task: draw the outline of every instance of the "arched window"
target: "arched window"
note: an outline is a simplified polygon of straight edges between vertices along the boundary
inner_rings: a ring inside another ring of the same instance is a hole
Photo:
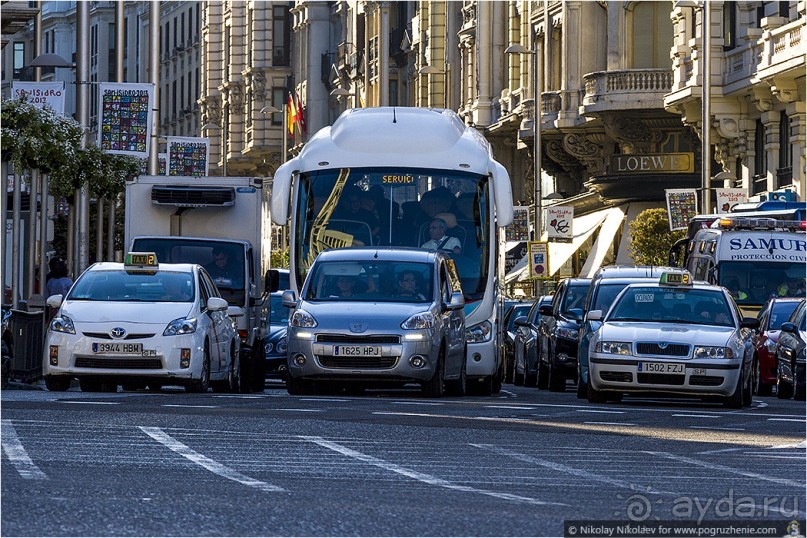
[[[638,2],[633,9],[631,52],[632,50],[632,63],[631,68],[636,69],[659,68],[669,68],[671,64],[670,51],[673,44],[673,28],[669,13],[669,6],[665,2]]]

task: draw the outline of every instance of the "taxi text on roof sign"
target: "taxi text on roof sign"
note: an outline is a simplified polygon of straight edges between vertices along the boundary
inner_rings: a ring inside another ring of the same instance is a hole
[[[672,273],[666,272],[661,274],[660,283],[661,285],[674,286],[692,286],[693,282],[691,274],[687,272],[680,272]]]
[[[139,270],[142,271],[153,272],[159,265],[156,253],[150,252],[131,252],[126,255],[124,263],[125,270],[130,272]]]

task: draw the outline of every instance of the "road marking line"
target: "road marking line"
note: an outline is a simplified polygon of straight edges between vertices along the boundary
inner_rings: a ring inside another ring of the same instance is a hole
[[[577,412],[591,413],[614,414],[625,414],[625,412],[623,411],[608,410],[588,409],[578,409]]]
[[[62,403],[73,404],[96,405],[120,405],[120,402],[113,402],[91,401],[84,401],[62,400],[54,400]]]
[[[800,488],[804,488],[804,483],[792,480],[766,476],[761,474],[744,471],[725,466],[715,463],[703,461],[683,456],[680,456],[665,452],[645,451],[645,453],[655,455],[664,458],[691,464],[714,470],[720,470],[725,472],[747,477],[776,483]]]
[[[537,505],[571,506],[563,503],[540,501],[536,499],[517,495],[479,489],[450,482],[425,473],[418,472],[354,450],[339,444],[329,441],[317,436],[299,436],[304,440],[334,451],[343,455],[386,470],[408,477],[427,484],[453,490],[480,494],[497,498]]]
[[[212,409],[219,408],[219,406],[209,405],[197,405],[175,404],[163,404],[162,407],[186,408],[199,408]]]
[[[692,429],[714,430],[729,431],[746,431],[746,428],[732,428],[724,427],[702,426],[687,426],[687,428]]]
[[[798,448],[802,449],[807,448],[807,440],[797,444],[793,444],[779,445],[768,447],[768,449],[781,449]]]
[[[585,424],[609,425],[620,426],[637,426],[637,424],[635,423],[630,423],[612,422],[608,422],[586,421]]]
[[[348,402],[351,400],[345,399],[341,399],[321,398],[299,398],[300,401],[307,401],[328,402]]]
[[[35,465],[22,445],[10,420],[2,420],[2,438],[1,442],[3,451],[6,455],[11,463],[22,478],[37,480],[46,480],[47,478],[44,472]]]
[[[407,405],[433,406],[442,406],[446,404],[437,402],[423,402],[397,401],[393,401],[389,403]]]
[[[224,478],[267,492],[281,492],[285,491],[283,488],[254,479],[196,452],[187,446],[165,433],[160,428],[139,426],[141,430],[155,440],[189,460],[214,473]]]
[[[495,405],[487,405],[486,408],[499,409],[525,410],[533,410],[535,409],[531,407],[517,406]]]
[[[542,459],[509,450],[495,445],[487,444],[480,444],[470,443],[471,446],[513,458],[514,459],[548,468],[556,471],[569,474],[583,478],[594,480],[638,492],[649,494],[662,494],[677,495],[674,493],[665,491],[657,490],[648,486],[643,486],[626,482],[606,476]]]
[[[721,418],[720,416],[714,415],[691,414],[674,414],[671,416],[676,417],[697,418]]]
[[[744,448],[733,448],[721,449],[713,450],[698,452],[695,454],[701,455],[712,454],[728,452],[744,450],[747,448],[742,447]]]
[[[321,412],[324,410],[320,409],[316,409],[296,408],[275,408],[274,411],[285,411],[306,412]]]
[[[804,423],[806,419],[802,418],[769,418],[766,420],[771,421],[776,421],[795,422],[799,422]]]

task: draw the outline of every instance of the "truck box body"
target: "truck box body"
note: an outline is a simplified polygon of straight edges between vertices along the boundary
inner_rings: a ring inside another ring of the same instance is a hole
[[[229,313],[236,321],[242,340],[242,377],[249,377],[254,388],[263,387],[263,372],[257,373],[257,354],[262,366],[266,307],[261,300],[265,291],[265,276],[270,267],[271,241],[270,192],[261,179],[244,177],[141,176],[126,185],[125,244],[129,251],[155,251],[160,261],[176,263],[197,263],[207,268],[223,296],[230,304]],[[217,277],[213,259],[217,248],[229,255],[230,275]]]

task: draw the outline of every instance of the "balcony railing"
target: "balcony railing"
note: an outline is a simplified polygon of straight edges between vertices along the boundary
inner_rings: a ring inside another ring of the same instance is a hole
[[[597,72],[584,76],[584,83],[585,93],[583,97],[583,106],[588,110],[652,108],[663,108],[663,96],[671,90],[673,81],[673,74],[671,69],[637,69],[621,71]]]

